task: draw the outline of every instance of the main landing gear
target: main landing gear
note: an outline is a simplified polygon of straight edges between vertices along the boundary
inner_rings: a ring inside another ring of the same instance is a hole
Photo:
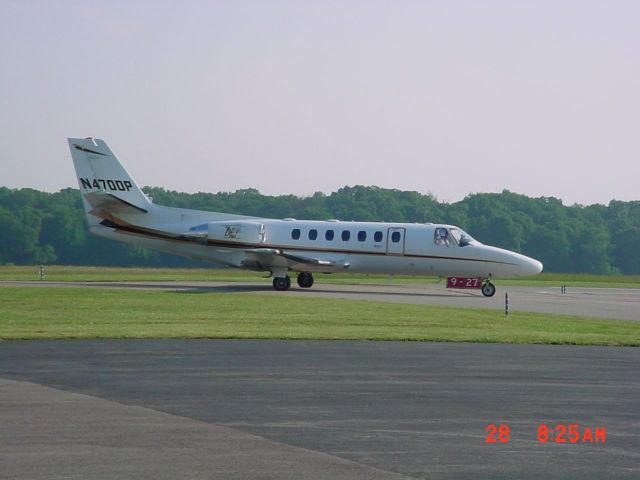
[[[495,295],[496,291],[496,289],[494,285],[489,281],[491,280],[486,280],[483,285],[481,289],[482,293],[485,297],[491,297]]]
[[[277,276],[273,278],[273,288],[278,291],[284,291],[289,290],[291,285],[291,281],[289,276],[285,275],[286,276]],[[299,287],[304,288],[310,288],[314,284],[314,280],[313,275],[309,272],[300,272],[297,277],[297,283]]]
[[[284,276],[286,277],[274,277],[273,282],[273,288],[278,291],[285,291],[289,289],[291,285],[290,277],[288,276]]]
[[[302,288],[309,288],[313,286],[314,280],[313,275],[309,272],[300,272],[297,277],[297,281],[298,285]]]

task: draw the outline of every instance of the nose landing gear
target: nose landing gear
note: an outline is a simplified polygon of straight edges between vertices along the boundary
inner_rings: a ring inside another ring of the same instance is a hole
[[[485,297],[491,297],[495,295],[496,289],[494,285],[489,281],[491,280],[486,280],[483,285],[481,289],[482,293]]]

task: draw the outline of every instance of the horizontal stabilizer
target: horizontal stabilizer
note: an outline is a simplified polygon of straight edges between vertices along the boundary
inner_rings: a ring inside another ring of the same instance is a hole
[[[82,195],[92,208],[88,213],[100,218],[109,218],[116,214],[136,214],[147,213],[147,210],[132,204],[110,193],[99,190],[100,191],[92,192]]]

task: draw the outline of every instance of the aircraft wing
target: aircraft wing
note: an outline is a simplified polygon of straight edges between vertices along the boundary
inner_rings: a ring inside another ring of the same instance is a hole
[[[246,263],[256,265],[263,269],[267,269],[271,267],[286,268],[305,271],[307,270],[327,272],[338,271],[344,271],[350,267],[350,263],[338,259],[332,260],[322,259],[295,253],[291,253],[280,249],[262,248],[244,250],[249,258]]]
[[[143,209],[121,199],[115,195],[102,191],[88,193],[83,195],[84,199],[90,204],[92,208],[88,213],[100,218],[111,218],[113,214],[147,213],[147,210]]]

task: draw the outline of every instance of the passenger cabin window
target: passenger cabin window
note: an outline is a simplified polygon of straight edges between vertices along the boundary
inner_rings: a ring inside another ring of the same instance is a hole
[[[357,236],[358,240],[358,241],[362,242],[366,241],[367,235],[365,231],[359,231]]]
[[[343,230],[341,236],[342,240],[346,242],[347,241],[349,241],[350,237],[350,231],[346,230]]]
[[[316,240],[317,238],[318,233],[316,229],[311,229],[310,231],[309,229],[308,238],[311,240]]]
[[[301,235],[300,229],[296,229],[298,228],[292,230],[291,235],[292,239],[297,240],[300,238],[300,233]]]
[[[391,236],[391,239],[393,243],[399,243],[401,238],[401,236],[400,232],[396,231],[394,231]]]
[[[383,233],[380,231],[376,231],[374,235],[374,241],[380,243],[378,242],[382,242],[383,238]]]
[[[326,240],[331,241],[334,239],[334,230],[328,230],[325,232],[325,236]]]

